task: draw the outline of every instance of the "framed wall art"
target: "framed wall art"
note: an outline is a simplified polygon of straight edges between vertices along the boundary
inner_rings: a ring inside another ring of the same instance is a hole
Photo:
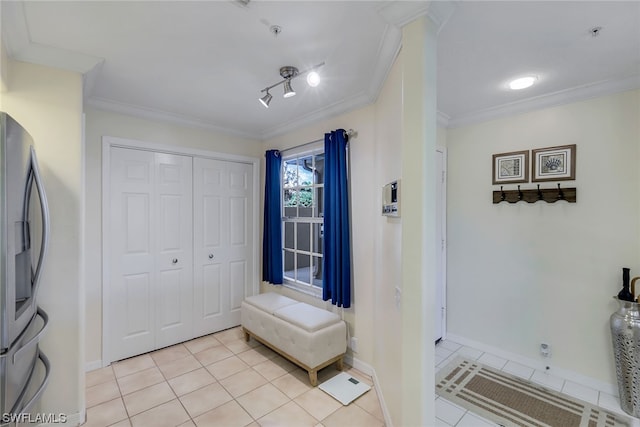
[[[576,160],[576,144],[570,145],[551,147],[532,150],[532,182],[548,181],[575,180]]]
[[[515,152],[503,153],[493,155],[493,184],[512,183],[525,183],[529,181],[529,151],[519,151]]]

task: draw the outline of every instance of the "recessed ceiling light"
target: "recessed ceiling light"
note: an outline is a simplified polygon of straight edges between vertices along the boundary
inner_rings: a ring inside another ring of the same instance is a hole
[[[528,77],[524,77],[512,80],[509,84],[509,88],[513,90],[519,90],[527,88],[531,86],[537,81],[537,77],[533,76],[526,76]]]

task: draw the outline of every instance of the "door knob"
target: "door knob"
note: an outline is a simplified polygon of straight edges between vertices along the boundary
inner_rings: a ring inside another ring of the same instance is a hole
[[[209,259],[213,259],[214,257],[214,255],[213,254],[209,254],[208,257]]]
[[[178,259],[176,258],[175,257],[172,261],[173,264],[177,264],[178,263]]]

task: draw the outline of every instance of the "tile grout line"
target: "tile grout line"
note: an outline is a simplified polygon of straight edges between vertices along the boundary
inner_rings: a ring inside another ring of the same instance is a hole
[[[169,346],[162,349],[146,353],[152,362],[152,366],[150,366],[130,372],[125,375],[119,376],[116,372],[116,364],[109,365],[109,374],[107,379],[85,388],[85,392],[92,387],[103,385],[115,381],[118,392],[118,397],[94,404],[92,407],[87,407],[88,410],[102,404],[119,400],[124,409],[124,419],[115,421],[109,419],[110,425],[118,424],[126,420],[129,424],[133,425],[132,419],[147,412],[173,401],[178,400],[188,418],[186,422],[191,422],[197,425],[195,419],[209,412],[221,407],[225,403],[209,409],[195,417],[193,417],[180,398],[197,391],[209,385],[200,386],[180,396],[169,381],[200,369],[205,369],[207,373],[215,381],[210,384],[217,383],[232,398],[227,403],[233,401],[244,411],[253,422],[258,422],[258,420],[271,414],[292,402],[316,423],[320,424],[330,416],[343,407],[338,406],[335,410],[325,416],[322,420],[318,420],[309,410],[295,401],[296,398],[305,394],[314,389],[312,388],[304,391],[295,397],[291,397],[277,387],[273,382],[287,375],[291,375],[300,380],[294,373],[298,368],[295,364],[291,364],[293,370],[287,370],[289,366],[282,366],[277,360],[278,354],[269,352],[266,356],[263,352],[255,349],[261,346],[251,346],[236,353],[225,344],[229,343],[233,343],[230,338],[225,338],[227,343],[219,341],[220,345],[230,352],[229,355],[206,365],[201,360],[196,357],[197,354],[213,348],[218,347],[218,345],[203,348],[198,352],[191,351],[185,343],[180,343],[175,347],[181,346],[189,353],[174,359],[163,360],[163,358],[154,357],[154,353],[167,350],[175,346]],[[215,364],[231,358],[234,357],[246,364],[248,367],[239,372],[249,371],[255,373],[266,382],[261,385],[245,391],[240,396],[234,396],[208,368]],[[268,384],[271,385],[280,391],[286,397],[286,401],[280,405],[270,410],[256,419],[248,411],[240,402],[238,399]],[[167,401],[161,402],[138,413],[132,416],[125,402],[125,397],[135,393],[143,391],[163,383],[167,386],[173,396]],[[120,381],[126,378],[143,372],[151,369],[155,369],[160,373],[161,381],[124,394]],[[197,362],[197,367],[181,373],[172,378],[168,378],[166,373],[160,367],[188,358],[193,357]],[[270,379],[264,374],[255,368],[259,364],[269,362],[282,369],[283,373],[275,378]],[[247,363],[240,355],[254,349],[256,353],[266,359],[253,364]],[[355,401],[353,403],[362,411],[369,416],[379,421],[384,425],[384,420],[380,420],[376,415]],[[351,367],[343,371],[354,370],[354,374],[363,378],[370,378]],[[215,338],[215,334],[211,334],[211,336]],[[170,350],[166,352],[170,354]]]

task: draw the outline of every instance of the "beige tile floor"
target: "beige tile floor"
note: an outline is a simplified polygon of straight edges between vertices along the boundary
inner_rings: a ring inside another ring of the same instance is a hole
[[[87,427],[164,426],[320,426],[331,427],[384,426],[384,419],[376,392],[373,388],[348,406],[344,406],[319,389],[310,386],[306,372],[252,339],[249,343],[245,343],[240,327],[228,330],[115,363],[111,366],[86,373]],[[339,373],[333,364],[318,373],[319,384]],[[371,378],[356,370],[346,366],[346,370],[353,376],[372,385]]]

